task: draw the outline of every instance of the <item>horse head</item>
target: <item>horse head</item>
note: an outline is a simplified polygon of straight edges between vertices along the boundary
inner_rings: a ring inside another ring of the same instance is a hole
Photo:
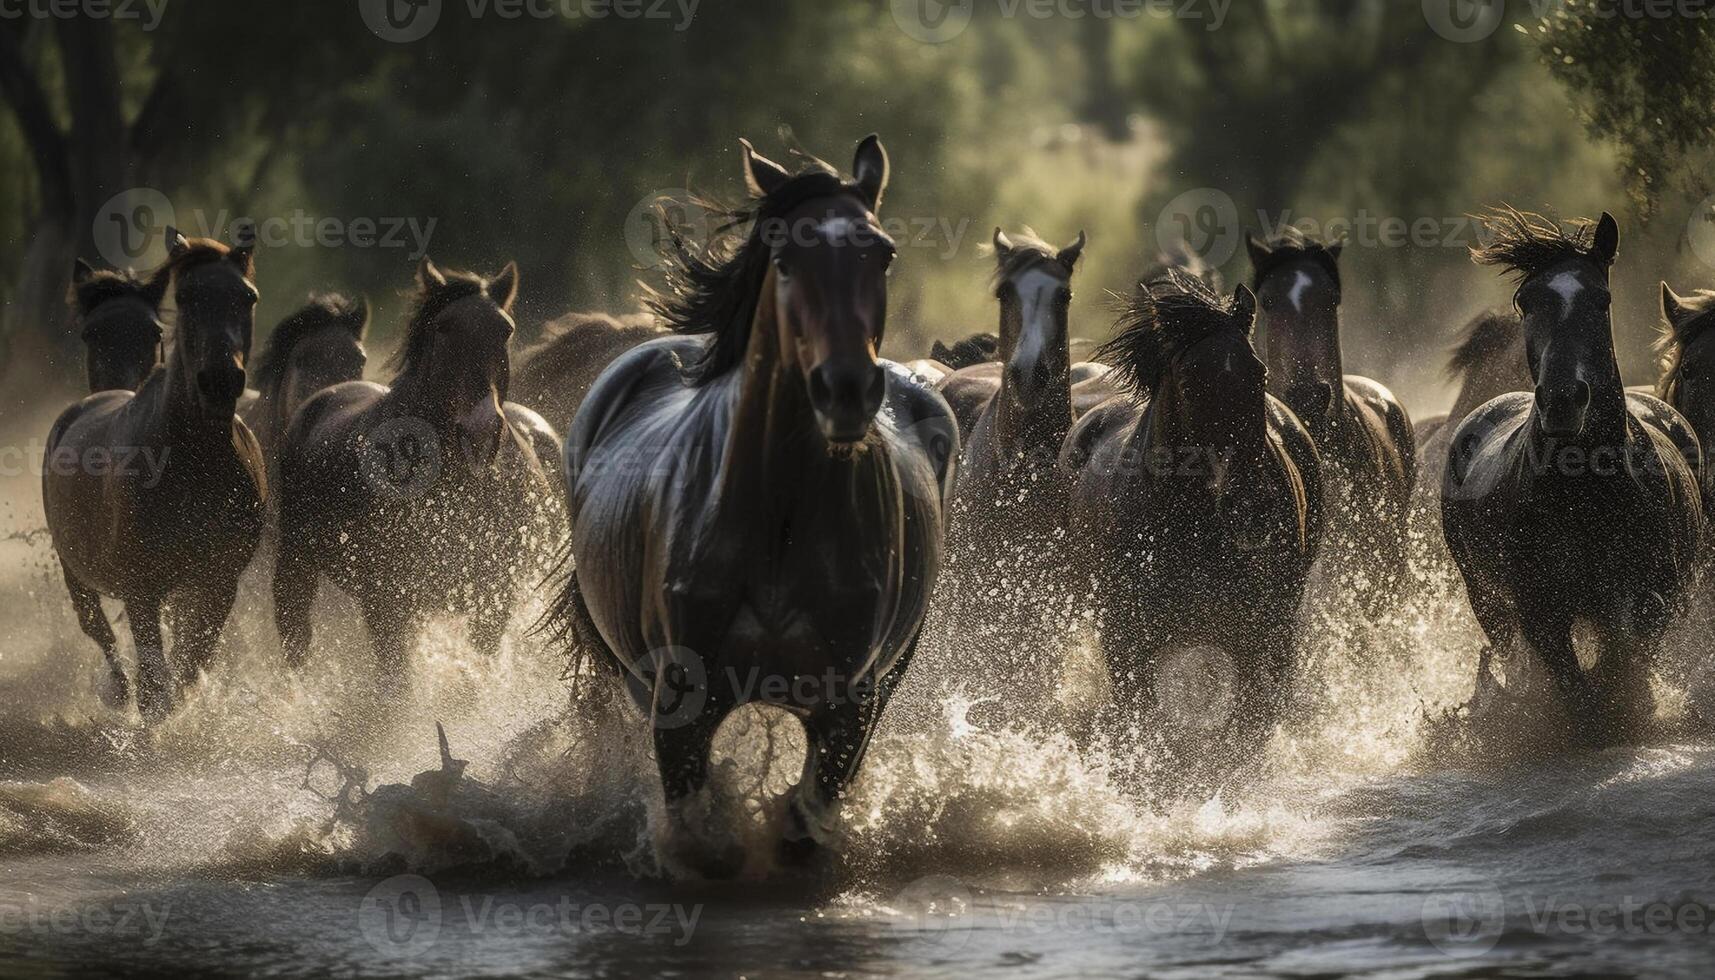
[[[394,387],[408,390],[415,401],[414,409],[443,431],[455,429],[471,458],[484,463],[491,462],[499,448],[504,425],[503,406],[507,398],[510,380],[509,342],[516,328],[511,311],[518,291],[517,265],[510,262],[500,274],[492,278],[442,268],[424,255],[417,270],[418,291],[405,342],[395,359],[399,369]]]
[[[159,314],[168,281],[165,277],[145,279],[128,270],[98,270],[79,257],[74,263],[70,299],[87,351],[86,365],[90,391],[137,388],[157,363],[164,330]]]
[[[1070,279],[1087,239],[1082,230],[1075,241],[1059,251],[1028,234],[1015,239],[996,227],[993,240],[997,264],[994,290],[1000,302],[1000,353],[1005,365],[1003,375],[1003,397],[1010,398],[1016,407],[1027,412],[1035,408],[1049,387],[1066,384],[1070,366],[1068,312],[1071,296]]]
[[[1715,290],[1698,290],[1687,296],[1677,295],[1666,282],[1661,282],[1661,304],[1664,327],[1658,346],[1663,354],[1663,374],[1659,392],[1662,398],[1685,416],[1701,439],[1715,437],[1715,339],[1715,332],[1708,329],[1715,321]]]
[[[1338,311],[1342,293],[1338,262],[1344,245],[1340,242],[1321,242],[1289,226],[1282,234],[1266,240],[1247,235],[1247,247],[1254,269],[1253,286],[1262,314],[1267,360],[1274,388],[1315,433],[1333,409],[1344,385]]]
[[[1527,361],[1534,385],[1536,426],[1542,434],[1557,438],[1575,438],[1584,433],[1595,391],[1618,392],[1619,374],[1614,352],[1610,314],[1609,270],[1617,252],[1618,228],[1614,218],[1605,211],[1597,222],[1584,221],[1568,232],[1542,216],[1505,208],[1491,212],[1487,220],[1495,239],[1472,253],[1479,263],[1505,266],[1519,281],[1514,300],[1523,324]]]
[[[177,313],[174,356],[181,386],[190,390],[205,414],[229,418],[246,387],[246,365],[254,329],[255,307],[260,295],[254,283],[254,231],[247,226],[238,230],[238,244],[230,246],[210,239],[189,239],[175,229],[168,228],[169,259],[161,274],[170,275]]]
[[[888,376],[876,359],[885,328],[888,271],[897,249],[875,215],[888,179],[888,158],[879,140],[871,134],[857,146],[851,183],[820,173],[795,176],[743,143],[746,178],[753,194],[762,199],[757,232],[771,264],[761,302],[771,304],[783,364],[793,364],[803,379],[820,433],[832,445],[850,445],[863,439],[885,396]]]

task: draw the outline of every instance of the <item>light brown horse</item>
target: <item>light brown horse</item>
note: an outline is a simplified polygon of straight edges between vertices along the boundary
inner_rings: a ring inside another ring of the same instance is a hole
[[[80,258],[75,261],[69,300],[86,347],[86,370],[90,392],[137,389],[159,363],[164,330],[160,318],[160,308],[168,284],[166,278],[145,279],[130,271],[98,270]]]
[[[520,578],[532,570],[559,498],[538,451],[558,453],[558,438],[539,414],[507,401],[512,308],[517,288],[517,268],[511,264],[496,278],[443,270],[425,256],[418,268],[418,293],[391,387],[361,380],[339,384],[313,395],[296,413],[280,445],[280,538],[274,584],[276,619],[287,661],[295,667],[305,662],[311,639],[310,609],[321,574],[351,596],[362,610],[385,679],[399,682],[415,629],[425,614],[444,609],[469,618],[471,645],[487,654],[497,650]]]
[[[147,719],[169,712],[175,696],[161,636],[162,606],[171,606],[181,687],[207,666],[232,605],[239,577],[254,552],[262,531],[266,486],[261,451],[249,429],[233,413],[242,392],[258,294],[254,285],[252,245],[189,239],[169,228],[170,259],[154,278],[155,287],[172,290],[178,311],[174,342],[164,367],[156,370],[136,393],[109,390],[88,397],[61,414],[49,434],[43,486],[47,522],[82,629],[103,649],[112,681],[104,695],[116,705],[130,702],[130,687],[116,650],[116,639],[99,603],[102,594],[124,601],[138,660],[137,704]]]

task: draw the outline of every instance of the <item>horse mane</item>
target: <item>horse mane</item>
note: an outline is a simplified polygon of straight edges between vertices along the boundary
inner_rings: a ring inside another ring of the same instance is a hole
[[[1549,267],[1574,258],[1594,259],[1595,221],[1585,218],[1573,218],[1570,230],[1553,219],[1538,213],[1522,211],[1510,205],[1502,204],[1477,215],[1491,236],[1489,242],[1470,247],[1471,258],[1479,265],[1499,266],[1520,281]]]
[[[1139,283],[1131,300],[1125,306],[1116,325],[1120,331],[1097,349],[1094,360],[1115,366],[1121,385],[1136,395],[1151,395],[1179,353],[1222,330],[1236,329],[1232,301],[1223,299],[1202,279],[1182,269],[1169,268],[1163,276],[1151,282]]]
[[[155,279],[165,276],[181,276],[190,269],[210,263],[227,259],[235,249],[215,239],[203,238],[187,238],[187,247],[175,255],[170,255],[150,278]],[[254,252],[244,253],[244,261],[240,271],[247,280],[254,280]]]
[[[661,287],[646,287],[646,305],[674,332],[683,335],[712,335],[713,339],[699,361],[681,368],[687,383],[701,386],[741,364],[773,248],[764,236],[770,223],[780,220],[807,200],[846,194],[863,200],[863,192],[828,163],[801,151],[796,154],[805,167],[772,192],[732,208],[697,197],[691,202],[720,220],[709,245],[694,249],[671,219],[664,220],[671,248],[666,258]]]
[[[537,341],[520,351],[514,359],[513,383],[518,385],[531,376],[539,377],[545,382],[562,377],[575,366],[590,355],[585,343],[584,328],[598,327],[616,336],[637,336],[641,340],[663,333],[656,325],[652,315],[645,313],[631,313],[616,316],[602,312],[569,312],[558,317],[544,325]]]
[[[387,366],[394,369],[394,379],[404,376],[420,366],[432,347],[434,338],[434,322],[447,307],[464,298],[484,294],[488,281],[477,273],[438,267],[446,283],[431,283],[419,281],[417,291],[408,310],[405,340],[387,361]]]
[[[1253,258],[1252,289],[1259,287],[1262,280],[1277,269],[1293,261],[1307,259],[1322,267],[1330,277],[1337,291],[1341,290],[1342,281],[1338,264],[1339,243],[1313,236],[1292,225],[1286,225],[1264,241],[1269,253],[1259,259]]]
[[[979,332],[959,340],[949,346],[939,341],[933,342],[930,357],[956,370],[993,360],[998,357],[999,345],[998,335],[990,332]]]
[[[1508,353],[1518,346],[1522,332],[1522,321],[1514,311],[1488,310],[1478,314],[1466,327],[1460,340],[1451,351],[1446,368],[1446,375],[1451,380],[1467,376],[1494,357]]]
[[[1685,352],[1693,342],[1715,325],[1715,290],[1698,290],[1689,296],[1680,297],[1681,308],[1690,314],[1677,323],[1664,317],[1654,346],[1659,358],[1658,362],[1661,373],[1658,394],[1665,400],[1670,400],[1677,386]]]
[[[1216,294],[1226,293],[1224,278],[1218,269],[1211,265],[1198,253],[1182,242],[1169,249],[1165,249],[1159,252],[1155,261],[1141,279],[1146,282],[1153,282],[1166,276],[1171,271],[1177,269],[1204,281]]]
[[[284,378],[292,351],[307,337],[328,326],[345,326],[357,341],[363,341],[368,325],[367,316],[359,321],[355,316],[363,307],[363,300],[349,298],[340,293],[311,294],[306,305],[295,311],[277,325],[271,333],[257,363],[256,380],[258,389],[267,392],[275,390]]]
[[[1054,263],[1063,275],[1067,274],[1063,266],[1058,265],[1059,249],[1040,238],[1031,228],[1027,227],[1020,233],[1008,235],[1011,246],[1005,253],[996,251],[997,265],[990,284],[997,292],[1009,279],[1028,268],[1043,263]]]
[[[81,281],[72,283],[67,292],[67,303],[75,314],[86,315],[102,304],[114,299],[130,296],[136,296],[153,306],[158,306],[159,297],[152,299],[147,295],[154,280],[144,278],[133,270],[98,269],[92,271]]]

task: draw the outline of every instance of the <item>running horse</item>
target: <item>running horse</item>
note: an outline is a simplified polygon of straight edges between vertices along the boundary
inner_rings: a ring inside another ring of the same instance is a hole
[[[1502,206],[1485,215],[1492,240],[1472,252],[1475,261],[1510,271],[1518,283],[1514,301],[1522,318],[1534,391],[1500,395],[1458,424],[1441,487],[1444,538],[1464,580],[1471,605],[1489,641],[1479,664],[1479,689],[1494,684],[1491,657],[1532,653],[1549,676],[1580,740],[1596,744],[1629,736],[1647,721],[1652,705],[1648,675],[1658,643],[1686,601],[1705,525],[1698,486],[1696,439],[1680,415],[1659,398],[1623,389],[1613,343],[1609,280],[1620,234],[1611,214],[1564,228],[1542,216]],[[1593,667],[1582,665],[1580,653],[1595,654]]]
[[[1077,589],[1069,577],[1065,552],[1069,482],[1058,464],[1061,446],[1074,421],[1069,338],[1069,312],[1072,276],[1087,240],[1082,231],[1071,244],[1058,249],[1029,234],[1010,236],[996,228],[994,288],[999,310],[998,383],[989,388],[985,366],[969,367],[954,375],[953,385],[967,374],[983,375],[967,389],[989,391],[976,409],[969,439],[964,444],[948,518],[948,571],[940,594],[946,615],[936,614],[965,655],[1015,682],[1033,671],[1034,651],[1057,644],[1054,614],[1066,612]]]
[[[136,390],[159,363],[163,334],[160,310],[169,280],[161,277],[145,279],[130,271],[98,270],[82,259],[75,260],[69,300],[86,346],[86,369],[89,391]]]
[[[1413,513],[1430,528],[1438,528],[1441,483],[1454,429],[1471,412],[1492,399],[1508,392],[1531,390],[1533,383],[1525,368],[1523,326],[1516,312],[1493,310],[1479,313],[1467,326],[1448,360],[1446,375],[1461,382],[1458,393],[1449,413],[1415,419],[1414,430],[1418,446],[1419,470],[1413,493]]]
[[[1085,559],[1084,577],[1095,584],[1101,642],[1120,709],[1158,710],[1156,721],[1225,731],[1224,748],[1236,763],[1260,750],[1288,693],[1296,660],[1298,610],[1323,534],[1321,466],[1317,448],[1305,428],[1285,405],[1267,392],[1265,367],[1250,344],[1257,302],[1245,285],[1224,301],[1204,280],[1181,269],[1169,269],[1153,283],[1139,285],[1120,322],[1120,331],[1098,353],[1117,368],[1128,390],[1083,417],[1066,438],[1060,464],[1071,474],[1071,551]],[[1197,673],[1225,677],[1233,697],[1224,715],[1211,704],[1173,704],[1171,682]]]
[[[736,846],[699,833],[712,739],[723,717],[738,704],[756,699],[782,706],[803,720],[809,749],[780,846],[787,860],[806,861],[831,843],[840,798],[858,771],[889,696],[915,648],[942,557],[942,511],[956,464],[957,434],[946,402],[903,367],[876,357],[885,329],[887,272],[896,250],[876,216],[888,175],[887,155],[873,134],[858,145],[851,180],[814,158],[796,175],[741,144],[751,204],[734,215],[735,234],[716,252],[692,254],[682,247],[656,308],[677,335],[647,342],[614,361],[580,406],[565,446],[575,568],[558,603],[560,625],[624,676],[639,707],[648,714],[668,812],[670,854],[710,875],[734,874],[745,856]]]
[[[1340,334],[1341,279],[1338,261],[1344,245],[1316,240],[1289,226],[1267,241],[1247,236],[1248,251],[1254,269],[1253,286],[1260,303],[1270,390],[1298,416],[1315,440],[1325,466],[1325,512],[1329,519],[1329,547],[1325,549],[1324,569],[1355,590],[1366,608],[1376,613],[1399,596],[1406,570],[1410,498],[1416,475],[1416,446],[1410,418],[1389,389],[1369,378],[1344,373]]]
[[[336,384],[361,379],[368,358],[363,344],[370,317],[368,300],[348,298],[338,294],[312,295],[307,303],[280,322],[271,333],[257,363],[256,379],[259,396],[244,415],[265,451],[272,457],[295,411],[314,393]]]
[[[156,369],[137,391],[102,391],[74,404],[56,420],[48,437],[43,480],[44,508],[54,545],[82,630],[103,650],[110,672],[103,698],[116,706],[128,704],[133,694],[99,597],[108,595],[123,601],[137,657],[136,704],[146,719],[157,720],[171,711],[177,693],[208,666],[235,598],[238,580],[261,538],[266,490],[262,453],[253,435],[233,411],[243,391],[258,292],[254,284],[253,241],[245,234],[237,246],[186,237],[168,228],[169,258],[151,280],[150,293],[172,291],[177,310],[174,340],[164,366]],[[162,642],[161,621],[164,606],[171,614],[179,672],[173,678]]]
[[[295,413],[278,449],[280,535],[273,586],[277,625],[287,663],[295,669],[305,663],[312,637],[310,610],[322,575],[355,600],[365,621],[384,683],[402,684],[416,630],[432,612],[450,612],[466,619],[471,647],[486,655],[498,650],[520,579],[532,573],[559,496],[539,457],[557,452],[558,438],[539,414],[507,401],[510,341],[518,278],[515,264],[493,278],[441,268],[425,255],[417,269],[417,291],[390,387],[367,381],[348,381],[313,394]]]
[[[1715,323],[1715,290],[1698,290],[1687,296],[1678,296],[1665,281],[1660,284],[1663,327],[1657,346],[1661,356],[1661,376],[1657,389],[1658,396],[1683,416],[1694,431],[1706,458],[1715,446],[1715,332],[1708,328]],[[1706,508],[1715,501],[1715,473],[1707,467],[1699,467]]]

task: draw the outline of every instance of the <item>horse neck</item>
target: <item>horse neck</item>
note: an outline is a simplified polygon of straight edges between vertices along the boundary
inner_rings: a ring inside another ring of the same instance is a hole
[[[1195,407],[1184,402],[1170,378],[1164,378],[1133,433],[1131,444],[1133,458],[1140,461],[1146,472],[1151,472],[1153,453],[1183,449],[1195,450],[1210,455],[1226,455],[1236,463],[1262,458],[1261,450],[1266,441],[1266,424],[1260,429],[1223,435],[1199,429],[1189,421]],[[1170,476],[1180,459],[1159,459],[1154,464],[1168,467]],[[1181,479],[1172,482],[1188,490],[1195,482]],[[1161,397],[1161,392],[1173,391],[1170,397]]]
[[[1292,384],[1313,381],[1327,383],[1338,387],[1343,381],[1343,356],[1340,340],[1340,315],[1337,307],[1325,317],[1303,318],[1285,327],[1278,318],[1268,323],[1266,331],[1266,353],[1271,392],[1284,390]],[[1296,343],[1288,343],[1285,338],[1288,329],[1295,335]]]
[[[779,495],[795,496],[799,486],[794,474],[816,462],[827,462],[827,448],[813,422],[813,410],[802,374],[782,356],[775,305],[771,300],[776,291],[774,270],[769,268],[752,321],[729,429],[726,437],[720,489],[720,498],[740,504],[773,500]]]
[[[164,386],[161,396],[161,410],[166,422],[162,438],[165,443],[190,447],[203,446],[230,447],[235,413],[211,413],[205,409],[197,393],[194,372],[183,356],[180,342],[176,338],[168,355],[161,381]]]

